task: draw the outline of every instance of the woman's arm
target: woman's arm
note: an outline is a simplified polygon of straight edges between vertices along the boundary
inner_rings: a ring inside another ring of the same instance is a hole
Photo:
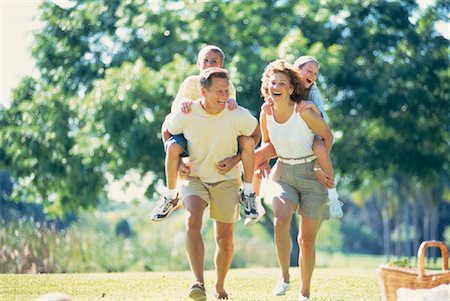
[[[334,138],[331,132],[323,118],[311,109],[307,109],[299,113],[300,115],[304,121],[305,121],[309,128],[323,139],[328,152],[331,150],[333,143]]]

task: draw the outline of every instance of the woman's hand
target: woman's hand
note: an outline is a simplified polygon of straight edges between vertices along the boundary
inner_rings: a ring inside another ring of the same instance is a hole
[[[320,183],[329,189],[335,187],[333,175],[331,175],[327,173],[318,165],[317,160],[314,164],[314,170],[316,177]]]
[[[257,178],[261,179],[266,176],[270,174],[270,171],[271,169],[268,161],[265,161],[255,169],[254,174]]]
[[[305,110],[306,109],[310,109],[317,113],[318,114],[322,116],[322,114],[315,104],[311,101],[302,100],[296,107],[296,112],[301,112]]]
[[[273,113],[272,103],[270,102],[265,102],[261,107],[261,109],[264,113],[268,115],[272,115]]]

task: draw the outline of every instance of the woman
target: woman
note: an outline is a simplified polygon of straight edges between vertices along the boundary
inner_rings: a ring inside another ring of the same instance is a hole
[[[305,97],[306,90],[300,80],[294,67],[281,60],[277,60],[269,64],[264,71],[262,78],[261,92],[265,100],[272,102],[273,114],[269,115],[262,111],[260,116],[260,120],[263,142],[272,144],[277,154],[278,160],[271,172],[271,194],[273,205],[276,249],[282,275],[281,281],[273,290],[273,295],[284,295],[289,288],[290,277],[289,273],[290,257],[290,242],[289,229],[292,217],[295,212],[301,215],[301,221],[298,241],[300,248],[299,260],[302,283],[298,300],[309,300],[311,279],[315,263],[315,240],[321,221],[329,217],[328,199],[326,187],[319,182],[314,173],[314,163],[315,157],[312,147],[315,133],[321,136],[328,150],[332,148],[333,138],[332,134],[323,118],[311,109],[307,109],[297,112],[296,108]],[[268,144],[263,144],[263,148]]]

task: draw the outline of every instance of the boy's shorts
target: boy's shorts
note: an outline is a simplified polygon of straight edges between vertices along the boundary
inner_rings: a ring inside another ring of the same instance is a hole
[[[239,199],[240,199],[239,192],[240,183],[238,179],[221,181],[216,183],[205,183],[196,177],[189,177],[181,184],[181,197],[183,200],[187,197],[192,196],[198,196],[208,204],[210,213],[209,218],[220,222],[229,223],[234,223],[240,219],[239,210],[240,210]]]
[[[175,135],[170,137],[166,142],[165,140],[164,147],[166,153],[169,145],[175,143],[180,145],[183,150],[183,151],[180,156],[183,157],[188,157],[189,155],[189,153],[187,147],[187,141],[184,135],[182,134],[178,134],[180,135]]]
[[[271,172],[270,195],[272,199],[276,197],[294,202],[299,205],[297,211],[302,216],[314,219],[329,219],[329,211],[327,189],[317,179],[313,169],[314,161],[308,163],[292,165],[287,164],[277,161]]]

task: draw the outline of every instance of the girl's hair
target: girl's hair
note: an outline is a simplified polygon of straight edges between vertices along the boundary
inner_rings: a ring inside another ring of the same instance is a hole
[[[300,56],[294,63],[294,67],[298,69],[303,67],[306,64],[310,62],[313,62],[317,64],[318,68],[320,68],[320,65],[318,61],[315,57],[311,56]]]
[[[301,102],[301,100],[306,99],[306,89],[303,85],[298,76],[298,73],[292,65],[287,63],[283,60],[279,59],[268,64],[264,71],[262,75],[261,82],[261,87],[260,91],[265,100],[268,101],[269,97],[269,81],[271,76],[275,73],[280,72],[284,74],[288,77],[290,84],[294,89],[292,94],[290,96],[291,100],[297,103]]]

